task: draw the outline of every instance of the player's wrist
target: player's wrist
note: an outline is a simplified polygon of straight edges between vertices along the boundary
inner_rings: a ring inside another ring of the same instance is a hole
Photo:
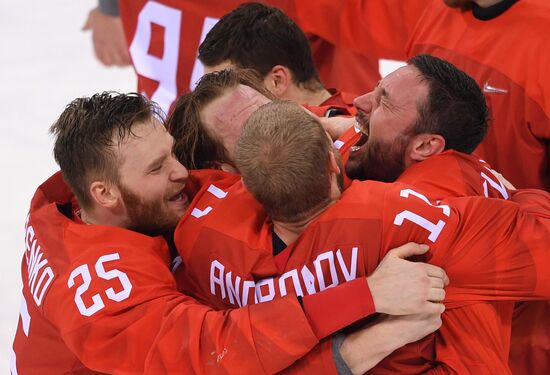
[[[384,293],[381,293],[380,286],[381,281],[377,278],[375,274],[366,277],[366,281],[371,294],[375,312],[380,313],[387,313],[388,308],[386,298],[384,298]]]

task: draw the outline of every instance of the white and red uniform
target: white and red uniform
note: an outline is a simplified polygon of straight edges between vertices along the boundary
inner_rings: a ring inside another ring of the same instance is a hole
[[[550,162],[549,158],[550,122],[550,78],[545,67],[550,64],[550,35],[547,31],[550,20],[550,4],[543,0],[521,0],[495,18],[488,20],[476,19],[472,12],[453,9],[436,0],[428,6],[411,37],[407,51],[408,56],[426,53],[445,59],[472,76],[483,90],[491,111],[491,123],[486,137],[476,152],[519,188],[535,188],[550,190]]]
[[[524,214],[517,203],[474,197],[432,202],[408,185],[371,182],[354,182],[337,203],[331,206],[303,232],[301,237],[274,258],[272,254],[271,223],[259,205],[240,183],[219,186],[215,184],[199,193],[192,204],[193,210],[183,218],[176,230],[175,241],[186,268],[181,275],[186,292],[220,309],[229,306],[240,306],[268,301],[294,292],[300,295],[308,295],[371,273],[388,250],[409,241],[431,244],[431,262],[444,268],[451,279],[445,303],[448,309],[456,309],[483,301],[489,301],[546,298],[550,296],[550,276],[542,270],[536,270],[535,264],[548,264],[550,257],[546,250],[549,233],[550,198],[546,197],[546,208],[537,218]],[[488,370],[496,368],[490,363],[469,363],[468,357],[463,364],[451,347],[441,351],[447,355],[434,354],[434,336],[406,347],[407,356],[384,361],[374,373],[392,372],[415,373],[430,370],[434,361],[441,362],[438,372],[445,368],[460,371],[465,369]],[[298,363],[302,371],[310,370],[312,374],[330,362],[331,354],[321,347]],[[447,320],[449,339],[466,335],[453,325],[456,317],[451,315]],[[495,327],[475,326],[479,332],[493,332]],[[435,345],[445,346],[445,337],[436,336]],[[344,303],[333,307],[335,311],[346,310],[348,306]],[[502,363],[502,358],[495,357],[487,358]],[[333,365],[324,370],[334,370]]]
[[[58,172],[39,187],[33,199],[26,225],[25,250],[22,263],[23,295],[20,319],[13,346],[11,369],[13,374],[82,374],[105,373],[117,374],[208,373],[272,373],[284,369],[316,345],[321,331],[315,317],[324,313],[309,314],[307,300],[303,309],[295,296],[290,295],[271,304],[253,305],[231,311],[217,312],[178,291],[170,269],[171,259],[167,245],[163,237],[151,237],[118,227],[84,224],[75,213],[74,198]],[[203,182],[217,180],[216,173],[199,172],[191,174],[188,190],[195,190]],[[349,324],[355,319],[324,326],[326,335]]]
[[[204,69],[197,57],[197,49],[209,31],[221,17],[246,1],[238,0],[215,1],[169,0],[151,1],[143,0],[120,0],[120,12],[134,67],[138,77],[138,91],[155,100],[167,113],[177,96],[193,89],[197,81],[203,74]],[[382,33],[385,37],[375,41],[378,45],[361,54],[342,48],[333,42],[328,25],[320,28],[309,34],[314,61],[323,82],[328,87],[338,87],[345,91],[360,94],[371,90],[380,78],[379,69],[379,58],[404,60],[403,52],[412,21],[416,16],[415,7],[408,6],[396,8],[402,1],[386,0],[372,6],[373,20],[377,20],[378,31],[387,15],[393,15],[397,24]],[[293,11],[293,6],[285,0],[266,1],[266,3],[279,7],[286,12]],[[301,3],[309,3],[316,8],[316,1],[301,0]]]

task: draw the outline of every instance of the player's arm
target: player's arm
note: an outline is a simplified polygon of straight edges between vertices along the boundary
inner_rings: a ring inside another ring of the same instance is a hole
[[[99,0],[98,7],[91,10],[84,26],[82,30],[91,30],[94,50],[97,59],[103,64],[107,66],[115,65],[120,66],[130,65],[131,61],[124,35],[122,23],[118,11],[118,0]]]
[[[340,334],[335,341],[325,339],[310,352],[286,370],[283,374],[313,374],[320,373],[327,374],[336,373],[349,366],[355,369],[365,369],[373,366],[394,350],[409,342],[414,341],[437,329],[444,306],[440,303],[431,302],[444,297],[443,287],[449,283],[445,272],[438,267],[404,260],[408,256],[424,254],[428,247],[412,243],[408,243],[389,252],[373,273],[367,279],[373,293],[373,297],[376,302],[375,311],[395,314],[420,313],[413,317],[409,316],[401,318],[384,319],[380,327],[369,326],[367,329],[345,338],[345,356],[339,356],[339,349],[342,342]],[[348,300],[330,304],[333,309],[325,311],[334,316],[340,311],[345,310],[352,306],[356,296],[350,295]],[[406,325],[409,330],[407,334],[395,335],[380,335],[386,326],[392,327],[394,333],[396,329],[403,329]],[[429,281],[432,277],[439,278],[436,288]]]
[[[513,202],[518,203],[522,212],[535,215],[541,218],[548,217],[550,214],[550,193],[537,189],[521,189],[511,192],[511,199]]]
[[[339,374],[363,374],[371,369],[387,356],[397,349],[409,343],[414,342],[437,330],[441,325],[441,314],[420,314],[397,316],[385,315],[361,329],[353,333],[333,339],[333,349]]]
[[[227,372],[274,373],[287,367],[314,347],[321,338],[371,313],[372,302],[360,300],[365,290],[370,297],[367,284],[363,278],[320,293],[311,302],[308,296],[303,298],[303,307],[295,296],[287,296],[271,302],[225,311],[215,311],[176,291],[175,281],[163,259],[156,254],[152,255],[139,248],[118,248],[97,250],[97,256],[87,255],[89,261],[76,266],[56,282],[56,297],[50,297],[49,313],[53,316],[66,343],[85,365],[97,371],[110,372],[116,369],[122,373],[130,372],[167,373],[187,369],[194,374]],[[333,315],[332,303],[342,306],[346,301],[349,307]]]

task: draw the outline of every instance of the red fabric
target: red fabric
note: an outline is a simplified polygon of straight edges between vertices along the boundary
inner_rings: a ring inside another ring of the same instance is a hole
[[[487,21],[477,20],[470,11],[464,12],[446,7],[442,1],[434,0],[428,6],[411,37],[407,50],[408,57],[425,52],[449,61],[472,76],[484,90],[491,112],[491,122],[488,133],[476,153],[500,172],[518,188],[533,188],[550,189],[550,165],[548,144],[550,137],[550,79],[546,69],[550,64],[550,35],[547,30],[550,19],[550,6],[547,1],[535,0],[522,0],[494,19]],[[491,92],[490,87],[498,89],[502,92]],[[512,45],[515,53],[509,53]]]
[[[259,205],[239,183],[226,189],[227,195],[223,200],[207,194],[194,203],[203,211],[205,205],[213,208],[201,218],[188,217],[180,223],[176,232],[176,242],[187,269],[178,276],[183,285],[193,289],[187,292],[219,308],[262,302],[291,293],[306,295],[371,273],[387,251],[409,241],[431,244],[429,261],[445,268],[451,280],[445,303],[448,309],[465,309],[446,315],[449,326],[438,334],[404,348],[375,369],[372,373],[387,373],[397,369],[404,374],[431,370],[434,361],[443,363],[434,372],[469,369],[506,369],[501,357],[507,346],[506,338],[495,348],[490,338],[503,332],[496,317],[509,318],[511,305],[483,304],[483,301],[507,301],[520,299],[545,298],[550,294],[550,276],[536,265],[549,264],[550,256],[547,252],[549,218],[525,214],[517,203],[477,197],[450,198],[439,203],[449,206],[448,216],[435,202],[427,203],[413,194],[406,198],[400,194],[408,185],[394,185],[371,182],[354,182],[338,202],[330,207],[292,244],[285,250],[290,252],[283,275],[271,254],[271,224]],[[409,220],[405,220],[399,225],[394,224],[395,217],[407,211],[418,214],[432,223],[444,222],[441,232],[433,242],[428,238],[429,231]],[[461,330],[466,324],[468,332],[490,332],[494,335],[457,351],[452,338],[458,335],[465,346],[471,339]],[[469,315],[474,310],[475,316],[463,322],[453,316]],[[464,156],[466,163],[476,161],[474,157]],[[440,158],[452,157],[454,153],[448,152]],[[477,346],[483,346],[483,350],[475,351]],[[481,163],[478,169],[487,170]],[[340,304],[342,311],[348,307]]]
[[[379,71],[379,64],[378,57],[372,54],[363,54],[357,53],[333,44],[315,35],[309,34],[309,39],[313,57],[321,79],[325,87],[337,87],[344,91],[358,94],[362,94],[371,91],[376,85],[381,78]]]
[[[208,31],[218,19],[245,1],[236,0],[222,1],[205,0],[200,2],[185,0],[163,0],[152,3],[145,0],[120,0],[119,5],[126,37],[138,79],[138,91],[157,101],[165,111],[169,110],[176,97],[191,90],[196,81],[202,74],[202,65],[196,58],[199,45]],[[345,91],[360,93],[366,92],[379,80],[378,65],[378,58],[370,54],[366,57],[334,46],[328,42],[315,38],[312,47],[314,61],[324,83],[329,87],[343,87]],[[287,11],[293,7],[284,1],[264,1]]]
[[[118,227],[78,224],[63,215],[54,201],[70,202],[70,192],[57,174],[40,187],[33,199],[26,227],[26,249],[22,264],[23,294],[28,313],[21,314],[13,347],[16,358],[15,365],[19,374],[89,374],[102,372],[115,374],[140,373],[172,373],[184,371],[192,373],[251,373],[276,372],[288,366],[307,352],[318,342],[297,299],[293,296],[277,300],[271,304],[255,305],[232,311],[217,312],[178,292],[170,267],[169,251],[163,238],[146,236]]]
[[[338,109],[343,113],[337,116],[349,117],[350,116],[355,116],[357,109],[352,105],[356,95],[345,92],[341,92],[335,89],[330,89],[331,97],[324,102],[319,106],[313,106],[305,105],[304,107],[320,117],[326,117],[328,111],[332,109]],[[359,140],[360,134],[356,131],[355,127],[350,127],[347,131],[342,134],[334,143],[340,154],[344,166],[349,157],[349,149]],[[347,188],[352,182],[342,170],[344,181],[344,186]]]
[[[336,331],[341,327],[349,325],[349,321],[356,321],[375,312],[375,308],[367,282],[363,278],[359,278],[344,284],[339,290],[329,289],[324,293],[313,294],[304,299],[303,303],[304,309],[312,326],[318,337],[324,337]],[[356,300],[357,296],[364,296],[363,298]],[[341,306],[347,306],[343,311]]]
[[[352,0],[344,2],[336,2],[328,0],[318,0],[314,2],[305,2],[297,0],[270,1],[280,7],[301,27],[304,32],[315,35],[336,46],[359,54],[389,59],[404,60],[407,40],[415,25],[426,6],[425,1],[417,0],[384,0],[378,1]]]
[[[462,323],[462,329],[458,325],[456,331],[470,332],[471,320],[476,318],[485,323],[478,326],[486,333],[465,335],[458,341],[450,342],[450,345],[439,346],[437,352],[438,357],[446,357],[445,362],[453,361],[457,367],[459,358],[469,358],[472,373],[507,373],[511,370],[503,368],[502,357],[507,361],[507,354],[512,350],[512,356],[509,365],[514,374],[529,373],[535,374],[537,368],[545,374],[548,361],[548,331],[540,328],[544,317],[549,316],[542,311],[549,311],[547,302],[521,302],[521,309],[514,311],[512,323],[510,315],[510,303],[504,302],[469,306],[460,310],[469,311],[468,319],[456,320],[454,325]],[[532,212],[542,217],[550,213],[550,194],[540,190],[526,189],[510,191],[501,185],[496,188],[498,180],[488,169],[489,165],[481,161],[475,155],[467,155],[452,151],[447,151],[439,155],[430,158],[409,168],[400,176],[399,181],[410,183],[429,193],[433,198],[438,199],[448,196],[485,196],[502,199],[507,197],[520,204],[523,212]],[[475,363],[491,363],[491,368],[482,371]],[[491,320],[502,323],[494,326],[491,333]],[[449,321],[444,319],[445,323],[440,330],[445,329]],[[482,173],[495,183],[488,183],[488,179],[482,177]]]
[[[550,303],[547,301],[538,301],[536,302],[523,302],[516,305],[512,328],[512,342],[510,354],[510,368],[514,374],[547,374],[550,367],[550,326],[549,322],[550,310]]]
[[[356,109],[353,104],[353,101],[357,95],[347,92],[343,92],[336,89],[327,89],[331,95],[330,97],[318,106],[314,106],[305,104],[304,107],[312,112],[316,115],[320,117],[328,117],[329,111],[334,109],[340,112],[337,116],[354,116],[356,113]]]
[[[340,154],[343,165],[345,166],[349,158],[350,148],[357,143],[360,138],[361,134],[355,127],[350,127],[347,131],[342,134],[335,144]],[[343,170],[344,176],[344,187],[347,188],[351,185],[352,181],[345,173]]]

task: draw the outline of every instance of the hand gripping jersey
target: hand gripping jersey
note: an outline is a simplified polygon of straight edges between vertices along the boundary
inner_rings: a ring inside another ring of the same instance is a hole
[[[550,162],[549,158],[550,120],[550,79],[546,67],[550,65],[550,35],[547,31],[550,20],[550,5],[545,0],[525,0],[519,1],[497,17],[487,20],[476,19],[471,11],[464,12],[446,7],[440,0],[430,2],[411,37],[407,50],[408,56],[424,53],[431,54],[449,61],[472,76],[483,90],[491,111],[491,123],[487,136],[475,152],[490,163],[519,188],[531,188],[550,189]]]
[[[133,374],[192,373],[197,374],[254,373],[273,373],[286,367],[311,349],[318,341],[296,297],[290,295],[271,304],[252,305],[232,311],[218,312],[177,291],[175,281],[171,272],[169,250],[163,238],[146,236],[118,227],[85,224],[75,218],[71,193],[58,172],[39,187],[32,201],[26,224],[25,251],[22,263],[23,295],[20,320],[13,346],[11,374]],[[192,191],[199,186],[196,175],[188,184]]]
[[[456,327],[455,332],[468,332],[472,319],[478,316],[485,328],[485,334],[462,336],[462,343],[469,338],[471,342],[455,347],[461,349],[460,354],[453,354],[454,357],[471,358],[473,362],[483,363],[489,361],[488,357],[497,355],[497,359],[491,361],[493,366],[500,365],[508,361],[508,353],[510,353],[509,370],[495,368],[493,372],[507,373],[511,370],[513,374],[546,374],[550,369],[550,354],[547,349],[550,345],[550,333],[548,321],[550,314],[550,306],[548,301],[520,302],[514,311],[512,320],[511,304],[506,302],[491,303],[492,306],[477,304],[475,308],[483,311],[468,311],[468,318],[457,320],[464,323],[465,327]],[[467,155],[453,151],[447,151],[410,167],[399,177],[398,181],[409,183],[430,194],[432,198],[439,199],[449,196],[484,196],[492,198],[509,199],[521,203],[523,211],[531,211],[540,214],[548,210],[549,194],[539,190],[523,189],[511,192],[491,173],[488,165],[472,155]],[[496,314],[503,324],[493,326],[491,331],[488,317]],[[472,310],[473,306],[467,306],[461,313],[466,315],[465,311]],[[439,331],[446,329],[449,325],[443,325]],[[446,313],[443,318],[450,313],[455,313],[458,309]],[[474,373],[483,373],[477,368]],[[448,350],[449,346],[438,351]],[[488,352],[490,348],[494,349],[493,353]],[[505,361],[499,361],[498,357]]]
[[[514,302],[497,301],[499,302],[481,302],[455,309],[448,310],[443,316],[444,323],[435,336],[452,338],[452,343],[447,346],[440,338],[435,341],[437,358],[446,363],[452,363],[451,367],[460,373],[490,374],[492,373],[509,374],[508,355],[510,348],[511,324]],[[475,196],[483,196],[493,198],[510,199],[512,193],[493,174],[489,165],[475,156],[464,154],[451,150],[435,155],[419,163],[414,164],[405,170],[397,180],[410,184],[427,193],[434,199],[442,199],[446,197]],[[407,347],[394,352],[393,356],[397,358],[406,356]],[[527,203],[523,203],[521,209],[526,210]],[[472,327],[476,327],[477,332],[471,332]]]
[[[272,256],[271,224],[261,208],[239,183],[222,188],[224,194],[200,193],[194,202],[197,212],[209,211],[203,215],[189,215],[181,221],[176,231],[175,240],[186,268],[184,285],[192,289],[185,291],[218,308],[246,305],[268,301],[294,292],[299,295],[309,295],[371,273],[387,251],[409,241],[431,244],[429,261],[444,268],[451,279],[445,303],[449,310],[484,301],[549,298],[550,278],[543,270],[536,271],[535,264],[548,264],[547,248],[549,219],[548,210],[535,217],[523,213],[517,203],[474,197],[435,202],[407,185],[370,182],[359,183],[355,182],[334,205],[330,207],[292,244],[276,257]],[[408,359],[401,358],[376,369],[372,373],[416,373],[429,370],[434,359],[433,346],[434,337],[409,345]],[[449,370],[461,371],[460,358],[453,357],[445,364]],[[343,304],[334,307],[335,313],[348,307]],[[454,324],[454,319],[447,319],[446,324]],[[210,190],[217,191],[215,184]]]

